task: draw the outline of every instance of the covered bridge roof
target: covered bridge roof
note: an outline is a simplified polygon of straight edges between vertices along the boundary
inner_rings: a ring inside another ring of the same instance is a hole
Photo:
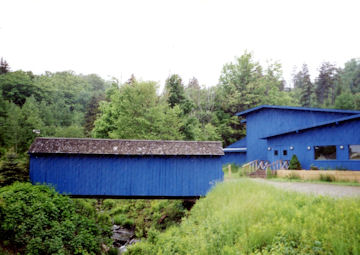
[[[129,140],[107,139],[72,138],[37,138],[30,147],[29,152],[31,154],[86,154],[109,155],[200,155],[217,155],[224,155],[221,142],[211,141],[200,142],[196,141],[185,141],[151,140]]]

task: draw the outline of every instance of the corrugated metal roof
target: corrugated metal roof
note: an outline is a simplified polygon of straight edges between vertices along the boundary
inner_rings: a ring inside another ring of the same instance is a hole
[[[203,142],[195,141],[171,141],[149,140],[128,140],[106,139],[71,138],[36,138],[29,150],[30,154],[42,153],[59,154],[91,154],[124,155],[210,155],[224,155],[222,144],[221,142],[213,141],[207,141]]]
[[[260,139],[266,139],[278,136],[285,135],[291,133],[297,133],[301,131],[312,129],[319,127],[326,126],[339,123],[357,119],[360,119],[360,114],[356,115],[353,115],[348,117],[342,118],[337,119],[329,121],[319,123],[315,125],[312,125],[307,127],[295,129],[287,131],[274,134],[263,137]]]
[[[262,105],[237,113],[236,112],[236,116],[245,116],[256,111],[266,108],[273,109],[293,110],[308,111],[326,112],[335,113],[354,114],[360,114],[360,111],[347,110],[333,109],[313,108],[302,107],[286,106],[266,105]]]

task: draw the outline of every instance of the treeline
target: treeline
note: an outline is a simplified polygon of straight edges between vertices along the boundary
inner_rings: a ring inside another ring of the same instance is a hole
[[[308,68],[306,64],[303,65],[301,70],[293,76],[294,92],[295,98],[299,99],[298,103],[302,106],[307,107],[314,107],[331,108],[360,110],[360,59],[353,59],[347,62],[343,68],[337,67],[327,61],[320,66],[318,75],[313,82],[310,77]]]
[[[0,152],[3,157],[7,151],[24,154],[36,136],[113,138],[132,139],[173,139],[196,140],[221,140],[225,146],[245,136],[245,130],[234,113],[263,104],[350,109],[360,109],[360,59],[353,59],[347,62],[343,68],[337,67],[329,63],[324,63],[320,66],[318,76],[312,80],[306,65],[293,75],[293,86],[287,87],[282,77],[281,64],[274,62],[263,68],[250,53],[245,52],[242,56],[229,63],[225,64],[220,74],[218,85],[211,87],[201,86],[195,77],[186,83],[176,73],[168,77],[163,91],[159,91],[157,82],[137,80],[134,75],[124,84],[116,80],[105,81],[95,74],[83,75],[69,71],[53,73],[49,72],[39,75],[19,70],[11,71],[9,66],[2,58],[0,65]]]

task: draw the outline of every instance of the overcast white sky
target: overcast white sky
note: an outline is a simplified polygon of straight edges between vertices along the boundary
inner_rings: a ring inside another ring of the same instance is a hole
[[[133,72],[138,79],[159,81],[162,85],[169,74],[178,73],[186,84],[191,77],[195,76],[202,85],[211,86],[217,83],[223,65],[241,55],[247,50],[254,53],[255,58],[263,64],[268,60],[277,60],[283,65],[284,79],[289,80],[295,66],[300,67],[304,62],[309,65],[313,79],[322,61],[329,61],[340,66],[352,58],[360,58],[360,1],[284,0],[245,1],[169,0],[101,0],[96,1],[82,0],[0,0],[0,56],[5,58],[13,70],[21,69],[30,70],[38,74],[48,71],[72,70],[82,74],[96,73],[107,79],[115,76],[125,82]]]

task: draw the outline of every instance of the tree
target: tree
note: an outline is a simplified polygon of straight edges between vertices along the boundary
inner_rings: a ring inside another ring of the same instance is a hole
[[[21,126],[21,108],[13,103],[9,103],[7,109],[7,118],[5,119],[4,128],[3,127],[4,132],[3,134],[6,147],[9,148],[14,148],[15,153],[19,152],[23,146],[22,145],[23,141],[22,139],[23,135],[22,134],[23,130]]]
[[[352,94],[349,92],[344,92],[336,98],[335,103],[335,108],[337,109],[356,110],[360,110],[360,93]]]
[[[88,136],[90,135],[92,130],[94,127],[94,123],[98,114],[100,113],[99,105],[100,101],[104,100],[104,95],[98,95],[100,96],[93,95],[87,107],[87,109],[84,118],[84,123],[85,121],[84,127],[86,135]]]
[[[0,60],[0,75],[3,74],[5,74],[9,72],[10,70],[8,63],[7,63],[5,59],[4,61],[2,57]]]
[[[264,69],[258,62],[254,60],[252,54],[246,52],[233,63],[229,63],[224,65],[220,78],[220,82],[216,92],[216,113],[213,119],[212,124],[217,127],[226,145],[235,141],[242,137],[245,132],[244,127],[239,122],[238,117],[232,118],[237,113],[262,104],[279,105],[293,105],[294,103],[288,92],[284,91],[284,84],[282,77],[281,65],[277,62],[268,65],[268,67]]]
[[[296,155],[294,153],[290,161],[289,166],[289,170],[301,170],[302,168],[300,163]]]
[[[0,167],[0,186],[4,186],[9,185],[17,181],[23,182],[28,180],[28,173],[27,169],[20,164],[17,154],[12,150],[11,150],[5,155],[5,159],[2,163]]]
[[[2,90],[2,95],[5,100],[12,102],[20,106],[22,106],[25,102],[28,97],[32,96],[36,97],[40,102],[43,96],[43,92],[41,88],[34,86],[33,80],[34,76],[31,72],[15,71],[16,72],[11,72],[0,75],[0,90]]]
[[[5,133],[6,131],[5,124],[7,116],[8,107],[8,103],[4,100],[3,100],[2,96],[2,92],[0,90],[0,147],[5,145]],[[0,151],[0,157],[2,156]]]
[[[109,102],[102,102],[100,105],[100,114],[98,118],[95,122],[95,126],[92,133],[94,137],[105,138],[136,139],[181,139],[184,137],[180,130],[183,123],[180,118],[181,111],[178,105],[171,108],[166,103],[161,103],[156,92],[156,84],[153,82],[135,82],[131,84],[124,83],[118,90],[112,89],[112,94]]]
[[[336,96],[336,87],[338,79],[338,70],[334,65],[329,63],[330,62],[325,62],[321,65],[319,75],[316,80],[316,85],[315,92],[318,106],[330,106],[334,104]]]
[[[173,106],[181,104],[185,100],[184,85],[182,84],[182,80],[179,75],[175,74],[173,75],[172,75],[166,80],[165,89],[166,90],[168,95],[168,99],[167,100],[170,106],[171,107],[175,107]]]
[[[360,59],[351,59],[351,60],[345,63],[345,67],[344,68],[340,73],[340,77],[341,85],[343,90],[348,91],[352,93],[359,93],[360,91]]]
[[[312,82],[311,81],[309,72],[308,68],[306,64],[304,64],[301,71],[294,75],[293,80],[294,84],[294,88],[299,91],[300,97],[299,102],[302,107],[310,107],[313,105],[314,91],[314,86]]]

